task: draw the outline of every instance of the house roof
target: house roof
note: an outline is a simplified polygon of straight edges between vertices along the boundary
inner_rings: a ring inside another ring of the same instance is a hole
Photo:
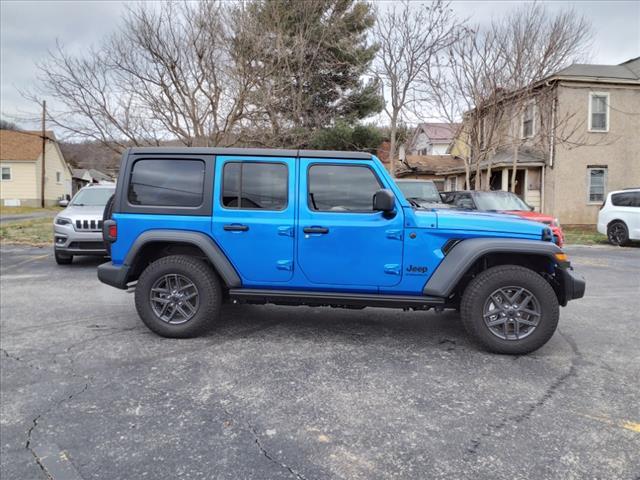
[[[422,123],[418,125],[417,132],[422,131],[428,136],[431,141],[449,142],[454,138],[460,124],[456,123]]]
[[[464,168],[464,164],[462,159],[449,155],[407,155],[406,162],[398,164],[396,171],[396,176],[401,176],[412,173],[435,174],[456,168]]]
[[[5,130],[0,130],[0,160],[9,161],[34,161],[38,159],[42,152],[42,139],[40,131],[27,131]],[[56,141],[53,131],[47,131],[46,133],[48,140]]]
[[[611,80],[640,81],[640,57],[636,57],[618,65],[579,64],[573,64],[555,73],[552,77],[571,77],[588,78],[596,80]]]
[[[94,180],[101,181],[113,181],[112,177],[96,169],[89,169],[88,171],[90,175]]]

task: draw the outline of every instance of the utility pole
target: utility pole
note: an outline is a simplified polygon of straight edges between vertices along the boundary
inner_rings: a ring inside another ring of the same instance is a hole
[[[46,135],[45,117],[46,115],[46,101],[43,100],[42,105],[42,130],[41,134],[42,140],[41,180],[41,207],[44,208],[45,206],[45,165]]]

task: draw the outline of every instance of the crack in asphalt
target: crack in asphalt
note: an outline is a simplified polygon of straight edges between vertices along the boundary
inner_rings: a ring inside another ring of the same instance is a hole
[[[16,355],[9,352],[5,349],[0,347],[0,351],[5,355],[5,357],[26,365],[31,368],[39,370],[43,370],[41,366],[37,365],[34,364]]]
[[[260,453],[271,462],[286,470],[296,478],[300,480],[307,480],[305,476],[298,472],[288,465],[278,459],[265,448],[260,440],[260,436],[254,426],[249,422],[243,418],[241,422],[237,422],[236,417],[227,409],[222,404],[221,407],[225,414],[236,423],[245,424],[248,430],[252,434],[255,443]]]
[[[25,444],[25,448],[31,453],[39,467],[50,480],[52,477],[48,472],[32,446],[32,436],[39,423],[43,418],[43,417],[70,400],[86,391],[89,387],[89,383],[85,383],[82,389],[72,393],[54,403],[54,405],[47,409],[42,413],[33,418],[31,427],[27,430],[27,436]]]
[[[274,463],[285,469],[297,478],[301,480],[307,480],[303,475],[299,473],[289,466],[273,457],[264,447],[261,442],[258,434],[253,426],[247,423],[249,429],[253,435],[256,444],[261,453],[269,460]]]
[[[471,455],[476,454],[482,443],[482,441],[487,439],[510,424],[518,424],[531,418],[535,411],[544,405],[567,380],[576,375],[578,361],[582,356],[573,338],[558,329],[558,332],[569,345],[573,353],[569,370],[555,379],[546,389],[543,395],[535,402],[527,406],[524,411],[518,414],[507,417],[496,423],[491,423],[487,425],[487,429],[478,437],[471,440],[470,445],[467,449],[467,454]]]

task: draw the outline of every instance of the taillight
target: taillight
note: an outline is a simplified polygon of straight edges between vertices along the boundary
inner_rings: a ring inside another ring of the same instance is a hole
[[[112,243],[116,241],[117,237],[117,225],[115,220],[110,219],[104,221],[103,226],[103,239],[107,242]]]

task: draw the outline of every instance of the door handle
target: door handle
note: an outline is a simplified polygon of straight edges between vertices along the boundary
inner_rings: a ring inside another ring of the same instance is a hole
[[[329,229],[325,227],[304,227],[303,230],[304,233],[313,234],[327,234],[329,233]]]
[[[222,227],[226,231],[236,231],[240,232],[249,230],[249,228],[247,225],[237,224],[227,224]]]

